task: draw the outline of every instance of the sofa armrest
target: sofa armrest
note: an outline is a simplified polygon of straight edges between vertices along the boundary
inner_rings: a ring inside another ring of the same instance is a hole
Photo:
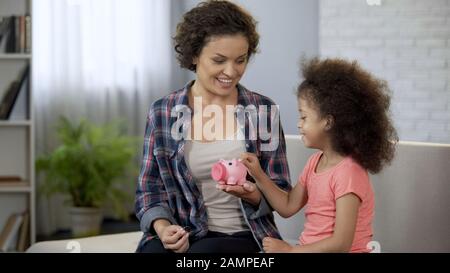
[[[25,252],[30,253],[134,253],[143,234],[140,230],[136,232],[131,232],[107,235],[93,236],[94,237],[77,238],[66,240],[43,241],[34,244]]]

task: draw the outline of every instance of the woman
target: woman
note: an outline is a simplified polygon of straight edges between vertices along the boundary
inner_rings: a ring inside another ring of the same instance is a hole
[[[220,159],[238,158],[244,152],[256,153],[266,174],[282,189],[290,191],[289,174],[286,158],[284,137],[282,129],[277,130],[279,123],[268,123],[277,145],[267,145],[261,137],[266,133],[255,127],[255,122],[245,118],[247,112],[260,123],[261,117],[251,111],[275,105],[270,99],[248,90],[239,83],[251,56],[256,52],[259,39],[255,20],[241,8],[227,1],[206,1],[185,14],[174,38],[177,57],[181,66],[195,72],[197,78],[181,89],[153,103],[148,114],[144,144],[144,155],[136,193],[136,211],[144,236],[136,251],[153,253],[170,252],[223,252],[257,252],[262,250],[261,240],[266,236],[281,238],[273,221],[271,209],[254,183],[248,182],[242,186],[232,185],[218,185],[210,176],[211,166]],[[207,113],[211,110],[215,114],[213,119]],[[226,123],[227,130],[221,130]],[[178,133],[182,129],[182,138]]]

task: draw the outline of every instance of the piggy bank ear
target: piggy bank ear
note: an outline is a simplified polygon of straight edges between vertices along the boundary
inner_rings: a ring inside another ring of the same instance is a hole
[[[237,165],[238,162],[237,159],[232,159],[232,161],[233,165]]]

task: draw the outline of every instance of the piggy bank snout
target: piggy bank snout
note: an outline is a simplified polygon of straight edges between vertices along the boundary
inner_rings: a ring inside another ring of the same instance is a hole
[[[211,175],[214,180],[219,181],[223,180],[227,177],[226,176],[227,171],[224,165],[220,163],[217,163],[213,165],[211,171]]]

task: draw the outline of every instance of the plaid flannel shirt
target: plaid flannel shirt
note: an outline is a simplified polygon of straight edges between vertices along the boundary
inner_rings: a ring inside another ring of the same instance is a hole
[[[180,117],[171,115],[174,107],[182,105],[188,107],[188,91],[193,82],[189,82],[185,87],[158,100],[151,105],[147,119],[144,141],[142,163],[136,191],[135,211],[144,235],[139,244],[138,249],[148,241],[157,237],[156,233],[152,226],[154,220],[163,218],[176,225],[192,227],[191,236],[198,240],[208,233],[207,213],[201,193],[197,187],[194,179],[184,160],[184,140],[174,138],[171,133],[172,126]],[[259,138],[250,138],[251,132],[259,134],[254,127],[249,125],[250,121],[246,118],[245,125],[241,129],[246,137],[246,150],[257,155],[260,161],[261,166],[268,176],[283,190],[291,190],[289,171],[286,155],[284,134],[280,124],[277,149],[271,151],[262,151],[261,145],[265,142]],[[262,250],[262,239],[267,236],[281,238],[275,224],[271,208],[263,195],[258,208],[240,199],[241,208],[245,219],[255,239]],[[273,101],[266,97],[246,89],[243,85],[238,85],[238,105],[247,106],[254,105],[257,109],[261,106],[271,107],[275,105]]]

